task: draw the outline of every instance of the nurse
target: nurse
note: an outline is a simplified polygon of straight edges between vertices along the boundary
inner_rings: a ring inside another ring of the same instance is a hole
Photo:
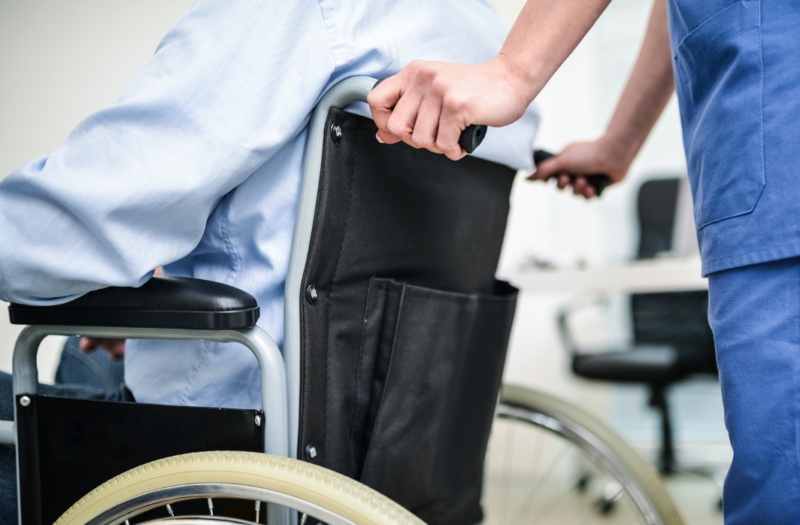
[[[557,177],[559,186],[590,199],[596,195],[583,176],[604,171],[616,183],[624,178],[632,162],[675,89],[679,101],[703,272],[709,279],[709,320],[714,332],[727,426],[735,456],[725,484],[724,507],[726,524],[800,524],[800,2],[787,0],[656,0],[638,60],[604,136],[592,142],[571,144],[558,156],[542,164],[533,178],[542,180]],[[610,0],[553,1],[528,0],[498,56],[484,64],[469,66],[416,61],[375,89],[370,97],[371,110],[380,130],[376,139],[387,144],[401,141],[458,159],[465,154],[457,144],[459,131],[471,124],[505,125],[516,120],[597,19]]]

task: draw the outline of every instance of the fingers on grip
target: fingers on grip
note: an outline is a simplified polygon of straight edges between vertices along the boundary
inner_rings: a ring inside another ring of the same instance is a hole
[[[576,180],[568,175],[563,174],[559,176],[558,183],[559,189],[564,189],[569,183],[573,183],[574,192],[576,195],[581,194],[588,198],[595,196],[600,196],[604,190],[611,182],[610,178],[604,174],[593,174],[580,177]],[[535,150],[533,154],[534,163],[537,167],[542,163],[549,159],[555,155],[545,150]],[[568,177],[569,182],[562,185],[565,176]]]
[[[445,153],[451,158],[461,158],[464,152],[471,154],[483,142],[488,130],[487,126],[481,125],[470,125],[459,134],[458,144],[463,152],[447,151],[443,151],[442,144],[449,142],[447,136],[439,137],[441,106],[427,100],[405,100],[398,91],[389,94],[387,100],[393,100],[396,104],[391,107],[378,101],[371,101],[371,107],[378,106],[377,110],[373,109],[373,117],[379,128],[388,130],[393,135],[415,147],[422,147],[438,153]],[[391,140],[386,133],[378,132],[378,138],[383,142],[389,144],[396,142]],[[380,84],[387,79],[380,79],[373,85],[373,90]],[[445,128],[450,127],[445,123]],[[415,108],[419,109],[418,113]]]

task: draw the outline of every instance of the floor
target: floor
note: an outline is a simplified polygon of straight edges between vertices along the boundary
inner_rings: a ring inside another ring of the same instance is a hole
[[[706,478],[701,478],[690,474],[688,475],[676,475],[671,477],[666,482],[668,490],[684,518],[686,525],[723,525],[723,517],[719,507],[719,489],[715,483]]]

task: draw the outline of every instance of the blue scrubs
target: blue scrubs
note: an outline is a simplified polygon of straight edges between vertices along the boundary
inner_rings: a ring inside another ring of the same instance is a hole
[[[727,524],[763,523],[778,524],[800,523],[800,257],[800,2],[793,0],[668,0],[673,63],[704,274],[709,276],[709,318],[714,332],[728,428],[734,450],[734,461],[725,486],[724,502]]]

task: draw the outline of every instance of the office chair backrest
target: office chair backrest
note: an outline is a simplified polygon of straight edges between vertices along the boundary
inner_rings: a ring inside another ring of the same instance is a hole
[[[704,363],[701,372],[713,367],[713,335],[707,321],[708,299],[707,291],[686,291],[659,293],[635,294],[631,295],[631,307],[634,342],[639,345],[674,345],[687,361]],[[661,254],[672,251],[675,225],[682,179],[676,177],[650,180],[643,183],[639,191],[637,206],[640,230],[638,259],[654,258]]]
[[[494,278],[505,230],[514,171],[501,165],[469,157],[458,162],[401,144],[386,146],[374,140],[377,129],[372,121],[334,108],[329,112],[313,231],[302,283],[301,320],[301,381],[298,456],[355,478],[393,498],[431,524],[478,523],[482,518],[479,504],[483,459],[494,411],[516,299],[516,290]]]
[[[640,231],[637,259],[648,259],[657,257],[660,253],[669,252],[672,248],[672,243],[680,182],[680,178],[666,178],[646,181],[640,186],[637,202],[637,209]]]

